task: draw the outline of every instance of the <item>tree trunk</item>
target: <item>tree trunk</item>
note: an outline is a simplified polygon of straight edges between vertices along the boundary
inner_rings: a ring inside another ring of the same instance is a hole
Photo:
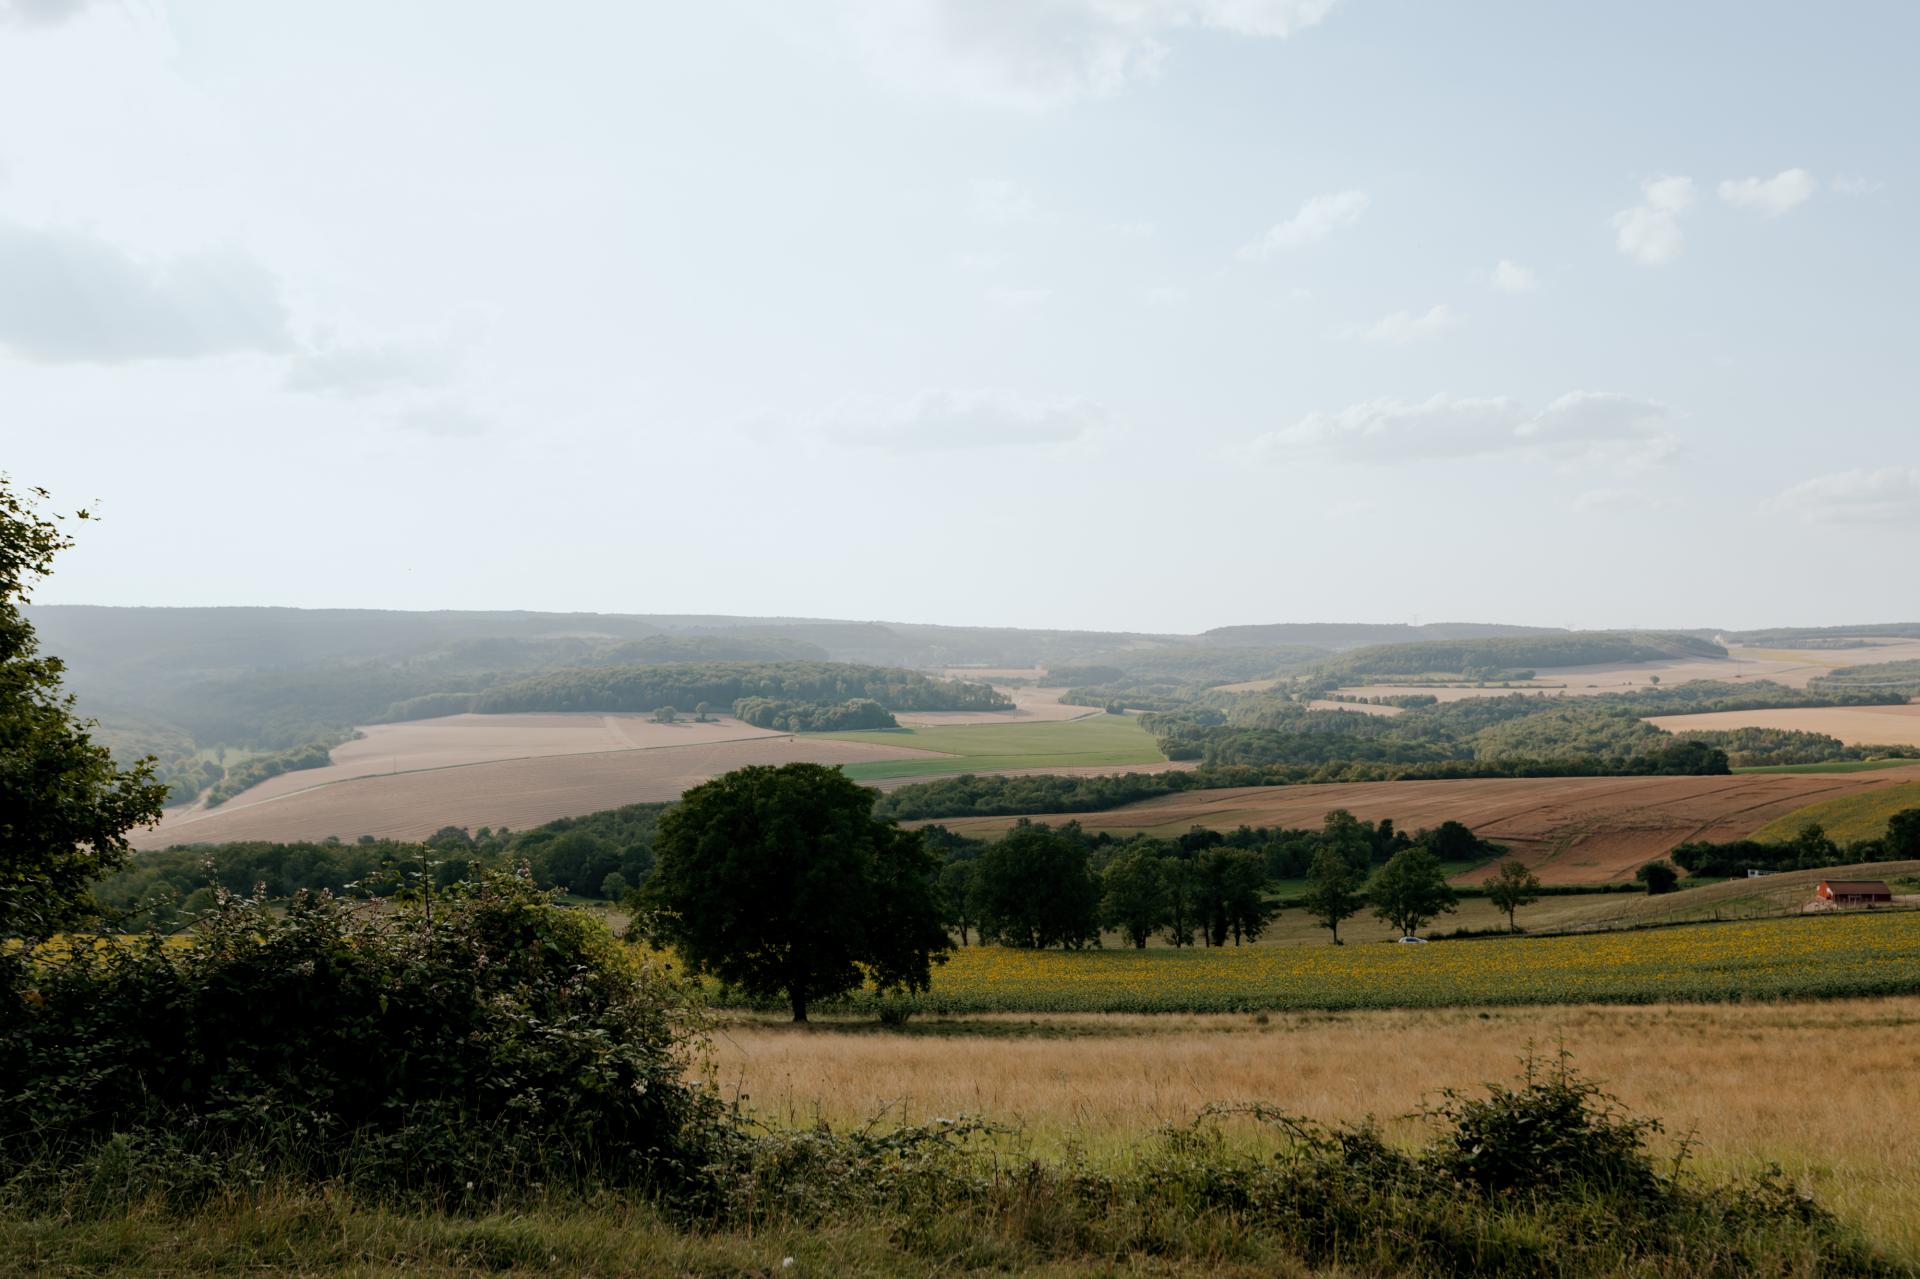
[[[807,1001],[804,994],[796,992],[790,992],[790,1001],[792,1012],[792,1022],[797,1023],[807,1023]]]

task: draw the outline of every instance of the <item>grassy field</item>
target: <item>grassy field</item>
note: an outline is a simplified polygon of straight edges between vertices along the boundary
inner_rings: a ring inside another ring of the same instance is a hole
[[[1830,838],[1842,843],[1879,837],[1885,834],[1888,820],[1897,812],[1920,807],[1920,781],[1888,788],[1837,797],[1810,805],[1778,818],[1754,831],[1751,838],[1763,841],[1788,842],[1810,824],[1819,823]]]
[[[757,1019],[737,1020],[716,1040],[722,1083],[771,1123],[861,1126],[976,1113],[1018,1127],[1019,1140],[1043,1156],[1080,1150],[1096,1161],[1123,1157],[1126,1146],[1215,1102],[1260,1101],[1328,1123],[1375,1115],[1395,1142],[1414,1145],[1426,1132],[1410,1115],[1440,1087],[1508,1078],[1525,1052],[1567,1047],[1579,1068],[1601,1080],[1633,1110],[1664,1117],[1663,1152],[1689,1132],[1698,1137],[1698,1171],[1713,1177],[1779,1162],[1790,1177],[1855,1223],[1920,1263],[1920,1150],[1905,1122],[1920,1091],[1920,997],[1841,1002],[1552,1007],[1216,1016],[1060,1016],[915,1020],[902,1031],[824,1024],[809,1030]]]
[[[863,780],[1004,769],[1089,767],[1154,763],[1164,759],[1154,740],[1133,716],[1101,714],[1071,721],[919,727],[812,735],[863,745],[902,747],[959,758],[897,759],[848,765],[844,771],[853,778]]]
[[[990,946],[963,948],[934,973],[931,991],[917,998],[917,1006],[936,1013],[1169,1013],[1611,1002],[1636,1003],[1920,993],[1920,910],[1894,908],[1868,912],[1751,920],[1658,929],[1442,942],[1427,945],[1373,944],[1082,951],[1031,951]],[[870,1011],[875,997],[865,991],[841,1003],[847,1011]]]

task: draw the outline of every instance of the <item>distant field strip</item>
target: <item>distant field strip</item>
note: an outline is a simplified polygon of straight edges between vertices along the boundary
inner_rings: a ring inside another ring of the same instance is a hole
[[[1807,731],[1826,734],[1850,745],[1901,745],[1920,746],[1920,704],[1901,705],[1799,708],[1659,716],[1646,721],[1668,732],[1713,731],[1752,727]]]
[[[1735,839],[1818,801],[1889,788],[1920,778],[1920,764],[1906,768],[1854,774],[1427,780],[1193,790],[1099,812],[1039,818],[1052,821],[1077,820],[1089,830],[1173,836],[1197,825],[1225,831],[1240,825],[1318,827],[1330,810],[1345,809],[1370,822],[1389,817],[1405,830],[1436,826],[1447,819],[1463,822],[1485,838],[1506,845],[1549,883],[1598,883],[1630,880],[1640,865],[1691,839]],[[1012,824],[1012,817],[946,818],[942,824],[968,835],[994,834]]]
[[[1240,947],[1067,952],[969,946],[936,970],[922,1007],[947,1013],[1200,1012],[1581,1003],[1645,1003],[1920,993],[1920,910],[1893,910],[1555,937],[1442,942],[1421,946],[1392,944]],[[870,995],[850,1006],[871,1006]]]
[[[1159,763],[1165,760],[1153,738],[1134,717],[1100,713],[1071,721],[939,726],[824,734],[819,737],[868,746],[880,745],[936,753],[949,758],[901,758],[847,766],[846,773],[860,781],[964,772],[1136,765]]]
[[[1856,840],[1877,838],[1885,834],[1888,821],[1895,813],[1920,807],[1920,782],[1912,782],[1887,789],[1840,797],[1807,806],[1771,822],[1754,833],[1756,840],[1789,841],[1809,825],[1819,823],[1830,838],[1843,843]]]

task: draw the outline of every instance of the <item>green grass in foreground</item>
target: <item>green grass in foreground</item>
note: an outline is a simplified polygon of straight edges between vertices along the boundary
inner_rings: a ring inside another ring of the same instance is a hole
[[[1378,944],[1040,952],[990,946],[964,948],[934,972],[931,991],[917,999],[918,1006],[937,1013],[1205,1012],[1580,1003],[1645,1003],[1920,993],[1920,910],[1892,910],[1732,922],[1653,930],[1444,942],[1422,946]],[[864,992],[837,1006],[866,1010],[874,999]]]
[[[844,766],[847,776],[860,780],[1010,769],[1088,767],[1160,762],[1164,759],[1155,742],[1135,717],[1101,714],[1070,721],[921,727],[820,734],[843,741],[888,745],[940,753],[951,758],[890,760]]]
[[[1755,831],[1749,838],[1764,842],[1789,842],[1810,824],[1819,823],[1830,838],[1842,843],[1881,837],[1885,834],[1889,819],[1898,812],[1920,807],[1920,781],[1858,792],[1810,805],[1779,818]]]
[[[1835,761],[1811,764],[1738,767],[1731,771],[1740,774],[1844,774],[1895,768],[1910,768],[1920,764],[1920,760],[1909,758],[1894,758],[1875,760]]]

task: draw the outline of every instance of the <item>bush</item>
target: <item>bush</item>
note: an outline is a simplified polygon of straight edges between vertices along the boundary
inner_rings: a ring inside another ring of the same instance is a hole
[[[251,1163],[297,1177],[336,1177],[376,1192],[481,1199],[527,1183],[589,1179],[625,1185],[683,1185],[706,1163],[718,1105],[686,1082],[688,1001],[669,975],[638,966],[595,918],[556,907],[521,873],[492,872],[443,896],[375,908],[302,892],[283,915],[221,890],[190,943],[79,937],[0,964],[0,1178],[97,1155],[110,1142],[172,1149],[174,1162]]]

